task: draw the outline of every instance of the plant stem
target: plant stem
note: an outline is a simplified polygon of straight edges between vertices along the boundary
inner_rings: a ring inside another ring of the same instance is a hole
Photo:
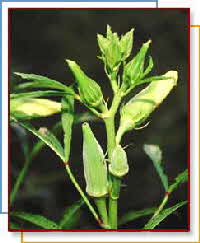
[[[170,194],[166,193],[161,203],[153,215],[151,219],[152,219],[160,213],[163,209],[165,205],[168,201],[169,197],[169,195]]]
[[[32,161],[30,157],[28,157],[25,162],[24,165],[24,166],[20,172],[17,178],[12,191],[11,191],[9,203],[11,207],[14,202],[16,198],[17,193],[19,189],[19,188],[23,181],[27,171],[31,162]]]
[[[109,225],[110,225],[112,229],[117,229],[117,198],[114,198],[113,200],[112,195],[111,196],[114,187],[117,190],[116,186],[117,187],[118,183],[116,183],[116,178],[110,174],[109,180],[109,184],[111,187],[111,191],[109,199]],[[111,160],[112,152],[114,148],[116,145],[115,135],[115,131],[114,116],[110,116],[112,117],[105,119],[105,122],[107,134],[107,144],[108,156],[109,160]],[[119,191],[119,188],[118,189]]]
[[[111,229],[117,229],[117,214],[118,216],[117,211],[117,199],[112,199],[112,197],[110,197],[109,200],[109,222]]]
[[[78,183],[75,178],[71,171],[70,167],[68,166],[70,165],[66,165],[65,167],[68,174],[72,183],[73,183],[75,187],[78,191],[81,196],[91,212],[96,220],[99,222],[99,218],[97,213],[96,212],[94,208],[91,204],[87,197],[85,195]]]
[[[108,117],[104,118],[105,126],[106,126],[107,138],[107,145],[108,157],[109,161],[111,160],[112,152],[116,145],[115,122],[115,115],[121,101],[122,97],[121,91],[119,90],[114,96],[112,104],[110,109],[108,112]],[[119,195],[121,180],[110,174],[109,175],[109,184],[110,188],[109,203],[109,224],[112,229],[117,229],[117,200],[119,196]]]
[[[104,225],[108,225],[108,218],[107,211],[106,202],[106,198],[104,197],[100,197],[102,198],[96,198],[94,199],[98,209],[99,213],[104,224]]]
[[[115,136],[115,132],[114,117],[110,117],[108,118],[104,119],[106,128],[107,136],[107,147],[108,157],[110,161],[112,155],[112,151],[116,145]]]

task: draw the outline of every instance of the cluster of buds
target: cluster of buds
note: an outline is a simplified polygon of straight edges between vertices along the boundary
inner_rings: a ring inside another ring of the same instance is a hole
[[[124,35],[120,39],[117,33],[113,33],[110,26],[108,24],[107,29],[107,36],[105,37],[102,35],[98,34],[97,36],[98,44],[102,54],[101,58],[105,64],[108,73],[112,73],[114,71],[118,70],[119,67],[121,62],[126,60],[126,59],[131,53],[133,42],[133,33],[134,29],[132,29]]]

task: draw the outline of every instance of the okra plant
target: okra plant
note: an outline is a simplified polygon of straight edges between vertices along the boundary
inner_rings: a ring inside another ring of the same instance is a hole
[[[144,151],[152,161],[164,187],[165,193],[163,200],[158,207],[143,210],[125,215],[118,221],[118,198],[120,197],[121,183],[129,171],[129,157],[122,142],[124,134],[132,130],[144,129],[148,124],[147,120],[151,114],[163,101],[177,85],[178,75],[177,71],[168,71],[164,74],[156,76],[148,76],[153,68],[153,58],[147,54],[151,44],[151,39],[144,43],[136,55],[131,57],[132,51],[134,28],[121,37],[112,32],[111,26],[107,26],[107,32],[105,36],[98,34],[97,40],[100,51],[99,58],[103,64],[103,68],[108,79],[113,93],[113,97],[105,97],[101,88],[98,83],[87,75],[75,61],[66,59],[67,69],[71,71],[74,81],[71,86],[59,82],[39,75],[15,72],[21,79],[30,81],[17,85],[18,92],[10,94],[10,110],[11,122],[18,124],[31,132],[52,149],[60,158],[63,162],[68,176],[82,198],[76,209],[85,203],[101,228],[108,229],[118,229],[122,224],[143,216],[152,215],[144,227],[146,229],[153,229],[169,215],[180,207],[186,204],[186,200],[166,209],[166,204],[171,193],[182,183],[187,181],[187,170],[179,174],[172,185],[168,185],[168,178],[163,169],[162,153],[158,145],[144,145]],[[82,103],[90,113],[78,121],[82,123],[83,143],[82,157],[84,168],[85,185],[80,186],[70,167],[70,150],[72,130],[77,122],[76,102]],[[29,121],[38,117],[47,117],[56,113],[60,113],[60,121],[63,133],[63,142],[60,142],[52,132],[45,128],[35,129]],[[59,223],[53,223],[42,216],[18,212],[11,212],[11,216],[27,220],[46,228],[62,229],[64,225],[63,220],[69,216],[69,209]],[[105,130],[107,137],[107,151],[103,150],[92,130],[90,121],[102,121],[105,125]],[[10,202],[11,207],[27,170],[24,170],[17,179],[16,183],[11,191]],[[141,91],[125,103],[123,99],[132,93],[135,87],[146,84],[146,88],[142,86]],[[53,96],[59,97],[61,102],[43,98]],[[121,116],[118,128],[115,122],[117,113]],[[36,89],[35,91],[21,92],[25,89]],[[108,98],[111,104],[107,102]]]

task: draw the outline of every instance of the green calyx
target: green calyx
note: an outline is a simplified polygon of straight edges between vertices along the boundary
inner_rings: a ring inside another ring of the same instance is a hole
[[[122,177],[128,173],[129,169],[128,163],[127,160],[127,156],[125,150],[120,146],[122,145],[117,145],[114,149],[112,153],[111,160],[109,166],[109,172],[113,175],[117,177]]]
[[[124,69],[123,76],[123,81],[122,90],[125,91],[130,88],[134,88],[132,87],[136,86],[136,82],[143,78],[143,77],[147,75],[153,66],[153,62],[151,56],[149,62],[149,66],[144,72],[144,67],[146,54],[149,48],[151,41],[152,40],[150,40],[145,43],[142,46],[140,50],[137,54],[131,61],[127,63]]]
[[[178,75],[176,71],[170,71],[166,73],[163,77],[168,79],[163,79],[152,82],[145,88],[139,93],[135,96],[127,103],[121,108],[121,113],[120,126],[117,133],[117,142],[119,143],[124,133],[131,130],[139,125],[146,120],[149,116],[159,105],[167,96],[173,88],[177,83]]]
[[[103,151],[101,147],[95,137],[88,123],[84,123],[82,126],[83,134],[83,156],[84,170],[84,174],[86,182],[86,190],[88,194],[92,197],[101,197],[105,196],[108,192],[107,170],[107,166],[106,165],[104,156]]]
[[[86,75],[76,63],[75,61],[66,60],[78,84],[78,86],[80,94],[81,101],[88,106],[92,108],[97,108],[102,109],[100,108],[104,105],[103,100],[103,94],[99,85],[93,80]]]

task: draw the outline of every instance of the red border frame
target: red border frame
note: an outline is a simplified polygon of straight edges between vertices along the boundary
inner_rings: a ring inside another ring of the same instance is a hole
[[[188,15],[188,73],[188,88],[187,92],[188,98],[187,96],[188,101],[187,110],[188,114],[187,118],[187,132],[188,144],[187,142],[188,150],[188,172],[189,170],[188,177],[188,205],[187,203],[188,211],[188,229],[82,229],[42,229],[36,229],[38,230],[30,229],[9,229],[10,209],[10,197],[8,197],[8,231],[13,232],[59,232],[57,231],[66,232],[101,232],[109,231],[132,232],[146,231],[161,232],[190,232],[190,62],[191,64],[190,55],[190,8],[149,8],[121,8],[117,8],[112,7],[104,8],[99,8],[95,7],[91,8],[53,8],[55,7],[49,8],[43,7],[37,8],[26,8],[28,7],[22,8],[23,7],[14,8],[8,8],[8,80],[10,80],[10,69],[11,49],[10,18],[10,10],[68,10],[124,10],[179,10],[186,11]],[[8,124],[8,195],[10,195],[11,189],[11,184],[9,179],[10,171],[10,130]],[[9,92],[8,94],[8,107],[10,107]],[[10,89],[10,81],[8,84],[8,93]],[[10,108],[8,111],[8,121],[10,114]]]

